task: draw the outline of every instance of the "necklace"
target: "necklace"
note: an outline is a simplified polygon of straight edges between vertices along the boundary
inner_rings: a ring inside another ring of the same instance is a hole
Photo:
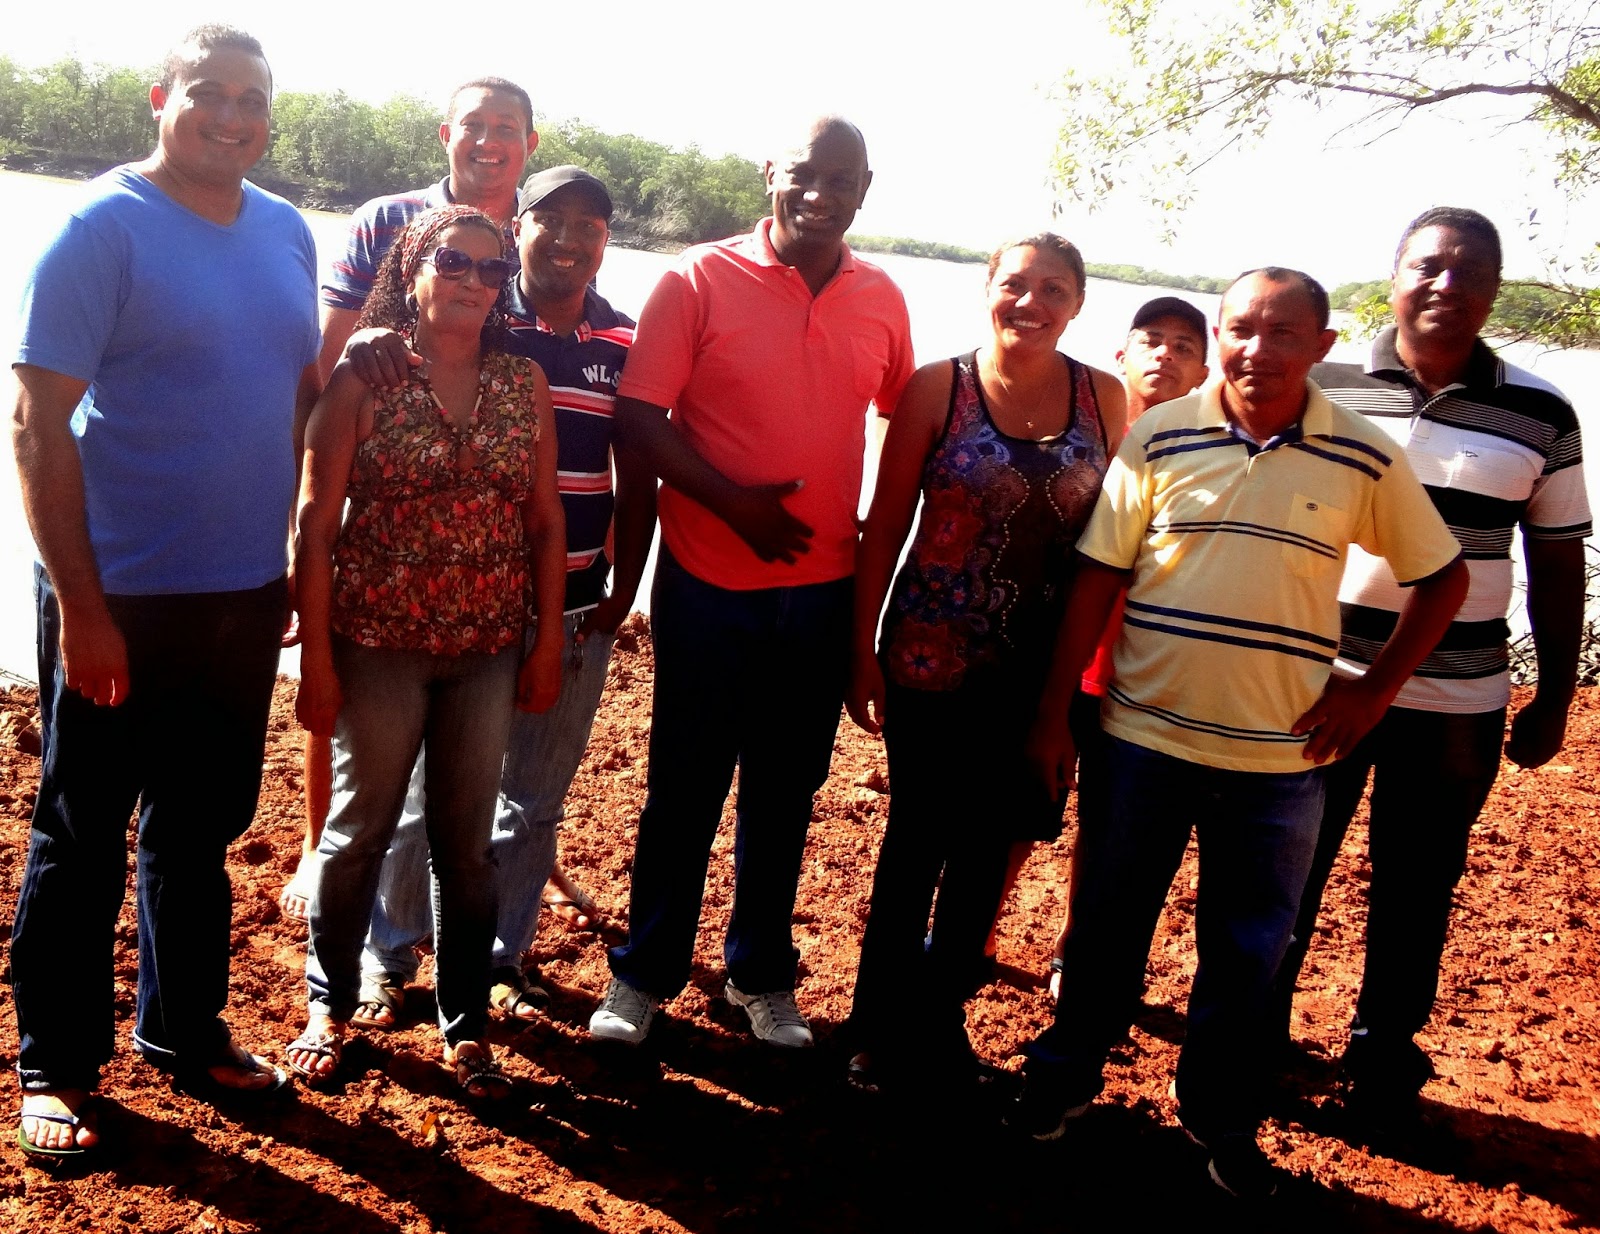
[[[1031,437],[1048,437],[1060,432],[1060,428],[1053,429],[1050,433],[1040,434],[1040,427],[1043,423],[1041,408],[1057,382],[1054,372],[1042,385],[1033,398],[1026,412],[1022,411],[1018,394],[1000,370],[997,357],[991,352],[987,357],[988,367],[1005,394],[1005,404],[1008,411],[1021,416],[1024,431]]]
[[[455,438],[457,446],[455,465],[458,472],[466,472],[476,465],[477,455],[471,440],[472,433],[478,422],[478,415],[482,400],[482,378],[480,374],[477,396],[465,424],[459,427],[452,423],[447,410],[435,391],[430,380],[426,384],[428,396],[439,413],[445,429]]]

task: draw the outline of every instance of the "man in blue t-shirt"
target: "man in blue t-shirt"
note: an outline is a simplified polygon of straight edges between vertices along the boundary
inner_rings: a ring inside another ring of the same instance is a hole
[[[150,96],[159,142],[149,158],[102,175],[50,240],[23,290],[13,433],[24,505],[42,560],[36,572],[42,749],[41,780],[11,946],[23,1102],[19,1143],[30,1154],[75,1155],[98,1143],[91,1094],[114,1050],[112,932],[123,899],[129,816],[138,804],[138,1050],[202,1097],[264,1092],[283,1084],[284,1073],[236,1046],[220,1015],[227,1001],[232,900],[224,854],[254,816],[279,645],[289,608],[286,548],[303,426],[318,392],[314,251],[309,231],[292,206],[243,180],[268,144],[272,78],[258,41],[235,29],[210,24],[192,31],[167,58]]]

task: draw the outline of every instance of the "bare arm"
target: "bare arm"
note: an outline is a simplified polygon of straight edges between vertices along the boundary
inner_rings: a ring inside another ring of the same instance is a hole
[[[71,418],[89,383],[30,364],[14,367],[17,385],[13,416],[13,443],[25,513],[61,611],[60,651],[67,686],[100,705],[118,705],[128,696],[129,682],[126,645],[107,607],[89,535],[81,461],[70,427]]]
[[[1127,405],[1126,392],[1121,381],[1109,373],[1091,367],[1090,371],[1099,405],[1102,422],[1106,435],[1108,456],[1115,454],[1127,432]]]
[[[1303,757],[1318,763],[1346,756],[1383,716],[1401,687],[1442,637],[1465,598],[1469,582],[1468,567],[1459,556],[1449,566],[1414,584],[1390,638],[1363,676],[1355,679],[1331,675],[1322,695],[1290,730],[1297,735],[1309,734]]]
[[[315,406],[306,429],[306,450],[298,508],[294,558],[301,637],[301,680],[296,703],[296,716],[302,726],[318,736],[330,736],[341,704],[341,695],[333,666],[331,620],[334,545],[338,535],[351,470],[359,437],[361,414],[370,401],[370,392],[345,366],[336,370]]]
[[[359,317],[359,310],[339,308],[324,304],[320,306],[319,320],[322,342],[317,364],[318,374],[324,385],[329,381]]]
[[[613,586],[606,598],[587,614],[576,635],[580,642],[594,629],[614,631],[631,610],[644,572],[655,527],[657,504],[656,479],[648,464],[634,451],[619,447],[613,451],[615,481]]]
[[[1522,767],[1537,767],[1549,761],[1559,750],[1564,738],[1567,715],[1575,689],[1585,603],[1585,544],[1578,540],[1553,541],[1524,538],[1527,573],[1527,606],[1537,661],[1538,679],[1535,698],[1514,717],[1505,754]]]
[[[942,362],[919,369],[909,382],[884,437],[872,502],[857,550],[852,639],[852,670],[846,705],[852,720],[872,734],[881,731],[885,710],[885,683],[875,652],[877,626],[897,560],[911,528],[920,494],[923,467],[941,432],[953,379],[950,363]]]
[[[1026,748],[1028,758],[1055,800],[1075,783],[1076,751],[1068,723],[1070,705],[1084,670],[1097,647],[1117,599],[1129,579],[1129,573],[1078,554],[1072,584],[1038,711]]]
[[[538,366],[530,364],[539,429],[535,452],[532,490],[522,512],[532,574],[535,617],[538,622],[534,645],[523,663],[518,683],[517,706],[530,712],[546,712],[555,702],[560,690],[564,624],[566,537],[564,514],[558,493],[557,444],[555,420],[547,381]]]
[[[707,508],[731,527],[762,560],[792,563],[809,549],[812,529],[787,511],[781,499],[801,488],[802,481],[750,486],[736,484],[705,461],[685,440],[668,418],[667,409],[628,397],[618,397],[614,412],[619,445],[635,451],[655,476]]]
[[[295,492],[299,493],[302,480],[307,426],[323,386],[318,364],[312,364],[303,370],[297,391],[293,428],[293,449],[295,464]],[[299,627],[296,573],[294,555],[297,518],[297,511],[291,507],[288,531],[288,551],[289,563],[288,580],[290,603],[287,626],[282,641],[284,646],[291,646],[299,642]]]

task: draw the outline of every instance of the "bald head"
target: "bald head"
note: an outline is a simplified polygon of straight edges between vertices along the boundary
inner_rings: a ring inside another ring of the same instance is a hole
[[[864,136],[856,125],[841,115],[825,114],[810,118],[788,129],[790,136],[774,161],[780,161],[799,152],[807,150],[821,142],[834,140],[852,144],[857,152],[863,167],[867,167],[867,154]]]
[[[765,165],[766,186],[773,203],[772,243],[780,258],[792,266],[836,264],[842,243],[871,182],[864,139],[857,126],[838,115],[822,115],[807,122],[802,139]]]

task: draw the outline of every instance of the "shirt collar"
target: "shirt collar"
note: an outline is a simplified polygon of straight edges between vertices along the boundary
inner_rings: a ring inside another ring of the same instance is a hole
[[[609,303],[595,291],[592,286],[585,290],[584,315],[572,334],[579,343],[588,343],[595,331],[612,328],[618,324],[616,313]],[[511,314],[522,321],[531,323],[536,330],[550,334],[555,333],[547,323],[533,311],[522,295],[519,278],[512,282],[508,295],[508,308]]]
[[[1453,386],[1488,388],[1496,388],[1506,380],[1504,362],[1480,337],[1474,341],[1465,370]],[[1420,390],[1414,376],[1398,354],[1398,328],[1391,325],[1384,328],[1374,341],[1367,368],[1370,375],[1401,379]]]
[[[1263,445],[1258,445],[1227,416],[1221,397],[1222,382],[1214,382],[1200,391],[1198,423],[1202,427],[1223,428],[1247,445],[1262,450],[1316,436],[1331,437],[1333,429],[1332,405],[1319,387],[1308,379],[1307,384],[1307,406],[1301,418]]]
[[[769,214],[760,220],[747,238],[747,253],[759,265],[790,268],[777,255],[771,239],[771,233],[774,221]],[[835,276],[855,271],[855,262],[849,246],[841,241],[841,257]]]

